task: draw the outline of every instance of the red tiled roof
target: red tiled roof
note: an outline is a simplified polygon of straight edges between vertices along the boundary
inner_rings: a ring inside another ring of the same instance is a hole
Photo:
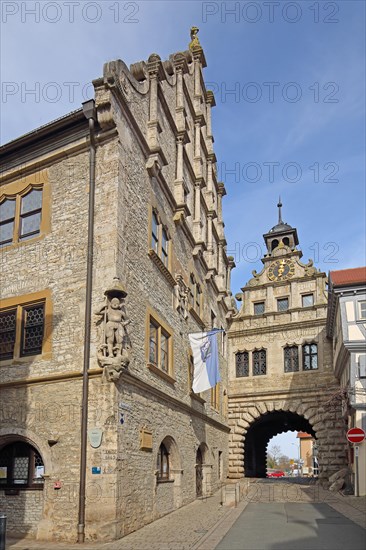
[[[357,268],[333,271],[330,272],[330,278],[333,286],[344,286],[353,284],[366,283],[366,267],[359,267]]]
[[[298,432],[297,437],[298,438],[302,439],[305,438],[312,438],[313,436],[305,432]]]

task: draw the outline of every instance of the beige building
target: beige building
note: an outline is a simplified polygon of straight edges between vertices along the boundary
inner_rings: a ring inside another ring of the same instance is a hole
[[[342,412],[348,428],[358,427],[366,431],[366,267],[335,271],[331,271],[329,275],[329,300],[327,330],[333,345],[333,363],[335,376],[340,382],[339,400],[342,404]],[[357,445],[349,444],[348,455],[348,462],[353,472],[353,484],[356,496],[366,495],[366,441]],[[358,480],[356,473],[356,452],[358,452],[359,472]],[[354,448],[358,446],[358,451]]]
[[[309,434],[302,432],[298,432],[297,437],[299,440],[299,456],[300,462],[297,466],[303,476],[317,476],[318,471],[317,462],[317,453],[314,453],[314,446],[317,452],[314,437]]]
[[[262,260],[263,266],[260,272],[253,271],[253,276],[236,297],[243,303],[241,309],[234,317],[229,333],[228,347],[229,373],[229,422],[231,429],[229,449],[229,477],[236,479],[243,477],[266,477],[266,451],[269,440],[277,434],[288,431],[299,431],[308,433],[318,441],[319,476],[326,478],[346,464],[345,427],[339,402],[332,397],[340,390],[332,367],[332,347],[326,333],[327,306],[326,275],[315,268],[311,260],[307,263],[302,263],[297,230],[282,221],[281,203],[279,203],[279,221],[264,237],[267,252]]]
[[[211,120],[214,95],[206,90],[203,75],[206,60],[193,27],[190,48],[163,61],[155,54],[129,68],[120,60],[105,64],[102,76],[94,81],[95,101],[86,102],[82,108],[1,147],[0,227],[1,235],[0,385],[1,397],[0,458],[0,509],[8,515],[8,531],[50,540],[116,539],[218,488],[227,475],[228,450],[226,336],[219,336],[221,383],[200,395],[191,393],[192,368],[188,334],[212,327],[225,328],[236,308],[229,291],[232,262],[226,257],[222,201],[225,185],[217,180]]]

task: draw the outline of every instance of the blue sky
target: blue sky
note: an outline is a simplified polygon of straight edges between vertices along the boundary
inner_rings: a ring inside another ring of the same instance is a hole
[[[365,5],[363,1],[260,1],[256,2],[138,1],[17,2],[4,0],[1,4],[1,70],[2,88],[1,111],[1,143],[6,142],[79,107],[81,102],[91,97],[91,80],[101,76],[104,61],[121,58],[128,64],[147,59],[154,51],[164,59],[174,52],[188,48],[190,27],[196,24],[208,64],[204,77],[209,87],[215,91],[217,105],[213,112],[213,124],[220,179],[224,181],[228,192],[224,205],[228,253],[235,256],[237,267],[233,272],[232,285],[234,294],[247,282],[253,269],[261,270],[260,258],[264,251],[262,235],[278,222],[276,204],[281,194],[284,220],[297,228],[305,262],[311,257],[323,271],[365,265],[365,137],[364,116],[365,94]]]

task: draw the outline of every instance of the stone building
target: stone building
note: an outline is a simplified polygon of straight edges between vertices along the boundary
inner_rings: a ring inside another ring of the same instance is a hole
[[[327,305],[326,274],[318,271],[311,260],[306,264],[301,262],[302,253],[297,247],[299,243],[297,230],[282,221],[281,206],[279,202],[279,219],[277,224],[264,235],[267,252],[262,260],[263,268],[259,273],[253,270],[253,276],[236,297],[242,301],[242,307],[233,320],[228,337],[229,383],[229,423],[231,430],[229,448],[229,477],[235,479],[245,476],[262,477],[266,476],[266,450],[269,440],[277,434],[288,431],[299,431],[308,433],[317,440],[320,477],[326,477],[346,464],[345,429],[339,401],[334,398],[339,388],[332,366],[332,347],[326,333]]]
[[[328,309],[327,331],[333,346],[333,359],[334,373],[340,384],[339,398],[342,404],[342,412],[348,428],[361,427],[366,433],[366,267],[357,268],[334,271],[329,272],[329,286]],[[358,496],[366,494],[366,442],[359,444],[359,477],[357,481],[356,467],[355,445],[349,444],[348,461],[353,473],[353,484],[355,492]]]
[[[129,68],[120,60],[106,63],[101,77],[94,81],[95,98],[80,109],[0,147],[2,164],[0,193],[1,233],[0,389],[1,393],[0,462],[0,508],[8,515],[8,530],[48,540],[117,539],[171,511],[216,490],[226,475],[228,455],[226,334],[219,335],[221,384],[197,396],[191,392],[192,368],[188,334],[213,327],[225,328],[235,310],[230,292],[230,270],[234,264],[226,257],[222,202],[226,188],[217,179],[210,110],[216,104],[212,92],[206,90],[203,75],[206,60],[193,27],[190,48],[163,61],[155,54]]]

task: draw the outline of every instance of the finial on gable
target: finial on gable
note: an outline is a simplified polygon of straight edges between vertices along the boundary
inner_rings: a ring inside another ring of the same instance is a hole
[[[279,201],[277,205],[277,206],[279,210],[279,219],[278,224],[282,224],[283,223],[282,218],[282,210],[281,212],[282,206],[281,198],[279,195]]]

